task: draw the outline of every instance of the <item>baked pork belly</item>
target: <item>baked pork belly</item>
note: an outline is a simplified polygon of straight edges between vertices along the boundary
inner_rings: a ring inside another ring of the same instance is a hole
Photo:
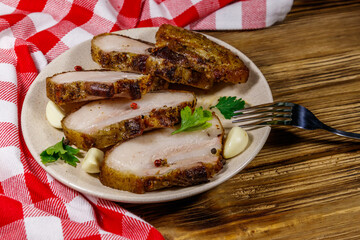
[[[212,41],[203,35],[186,29],[167,24],[163,24],[159,28],[156,34],[156,49],[168,48],[172,51],[185,57],[195,70],[206,74],[207,78],[212,79],[217,82],[243,83],[247,81],[249,73],[248,69],[239,57],[228,49]]]
[[[159,88],[159,81],[166,87],[163,82],[166,82],[153,77],[149,75],[144,75],[135,73],[114,71],[94,70],[89,70],[85,71],[73,71],[60,73],[46,79],[46,90],[48,98],[60,105],[77,102],[89,101],[93,100],[116,97],[122,97],[130,99],[138,99],[153,88]]]
[[[180,110],[187,106],[193,108],[196,103],[196,98],[193,93],[184,91],[159,91],[161,92],[148,93],[138,100],[130,100],[119,98],[94,101],[86,104],[74,112],[71,113],[62,120],[62,126],[66,137],[71,143],[81,149],[87,150],[93,147],[104,149],[123,141],[142,135],[143,131],[149,130],[155,128],[171,127],[180,121]]]
[[[147,191],[151,191],[174,186],[188,186],[206,182],[218,172],[222,169],[224,163],[221,156],[223,145],[223,129],[219,120],[215,115],[213,115],[212,126],[206,129],[192,132],[184,132],[172,135],[174,129],[170,128],[153,131],[146,133],[142,136],[117,145],[107,152],[101,167],[100,180],[104,185],[114,188],[128,191],[136,193],[143,193]]]
[[[168,48],[154,49],[154,44],[112,33],[106,33],[93,37],[91,44],[92,59],[104,68],[120,71],[129,71],[161,77],[167,81],[173,83],[188,85],[203,89],[209,89],[213,84],[213,80],[209,79],[202,73],[194,70],[191,66],[192,65],[183,55],[175,53]]]

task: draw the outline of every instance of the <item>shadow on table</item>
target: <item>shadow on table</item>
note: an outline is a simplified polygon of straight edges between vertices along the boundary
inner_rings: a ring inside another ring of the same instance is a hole
[[[276,126],[277,127],[272,127],[271,132],[267,141],[265,145],[272,147],[283,147],[290,146],[294,144],[298,144],[303,142],[307,142],[312,144],[316,143],[323,144],[340,144],[349,143],[359,145],[360,141],[359,140],[338,136],[323,130],[306,130],[294,127]]]

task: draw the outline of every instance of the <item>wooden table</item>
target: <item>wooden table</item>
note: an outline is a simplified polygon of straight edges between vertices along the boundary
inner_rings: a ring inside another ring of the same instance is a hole
[[[360,141],[346,139],[332,135],[324,131],[308,131],[292,128],[274,127],[265,146],[257,157],[242,171],[226,182],[207,192],[193,197],[168,203],[142,205],[120,204],[154,225],[168,239],[353,239],[360,239]],[[275,101],[289,101],[301,104],[309,108],[324,122],[336,128],[360,133],[360,4],[359,0],[337,1],[323,1],[295,0],[292,10],[284,21],[266,29],[250,31],[223,31],[206,33],[229,43],[242,51],[260,68],[270,85]]]

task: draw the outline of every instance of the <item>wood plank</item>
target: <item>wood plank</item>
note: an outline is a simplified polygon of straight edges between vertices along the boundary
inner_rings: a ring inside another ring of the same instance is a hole
[[[359,51],[360,47],[360,5],[359,3],[338,9],[324,9],[313,15],[308,15],[304,18],[298,18],[297,14],[290,14],[284,23],[262,30],[242,32],[213,32],[209,34],[229,42],[250,57],[259,67],[269,82],[275,99],[280,98],[292,97],[292,93],[297,95],[293,99],[300,99],[302,94],[310,90],[314,93],[324,94],[330,91],[335,93],[341,91],[349,92],[358,85],[360,69]],[[351,7],[355,9],[351,11],[346,10]],[[271,39],[271,41],[264,41],[264,39]]]
[[[341,229],[351,232],[351,236],[360,236],[360,231],[357,224],[348,224],[353,221],[353,217],[360,217],[359,193],[360,185],[360,167],[354,154],[348,153],[339,153],[329,157],[325,156],[305,161],[279,165],[275,168],[270,165],[266,168],[249,169],[240,173],[214,190],[192,198],[163,204],[125,206],[130,210],[141,215],[154,224],[159,226],[159,230],[168,237],[176,235],[176,239],[185,239],[208,236],[215,240],[220,230],[224,231],[221,237],[242,237],[242,239],[251,239],[263,237],[276,237],[276,239],[285,239],[289,237],[300,239],[307,235],[314,238],[322,236],[316,234],[325,234],[329,237],[334,236],[340,232],[328,231],[332,229],[326,225],[337,222],[334,220],[342,219],[342,224],[348,221],[347,229]],[[312,233],[312,227],[316,229],[324,224],[327,231]],[[292,228],[290,234],[285,230],[290,227]],[[154,214],[154,209],[159,209],[158,214]],[[354,153],[359,156],[359,150]],[[168,213],[162,216],[161,212]],[[322,221],[319,226],[318,220]]]
[[[168,239],[345,239],[360,239],[360,229],[357,224],[360,219],[360,142],[339,137],[320,130],[310,131],[285,127],[277,127],[272,129],[268,140],[261,152],[245,169],[226,182],[207,192],[193,197],[167,203],[142,205],[120,204],[152,224]],[[270,84],[275,100],[282,101],[294,101],[307,107],[312,111],[324,122],[332,126],[343,130],[360,132],[360,1],[338,1],[302,0],[295,1],[292,11],[284,21],[266,29],[251,31],[223,31],[206,33],[225,41],[238,48],[251,58],[264,74]]]

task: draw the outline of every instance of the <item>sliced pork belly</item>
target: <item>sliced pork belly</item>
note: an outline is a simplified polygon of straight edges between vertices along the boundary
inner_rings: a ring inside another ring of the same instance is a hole
[[[171,135],[174,129],[164,129],[153,131],[146,133],[142,136],[117,145],[107,152],[103,163],[101,167],[100,180],[104,185],[117,189],[129,191],[136,193],[142,193],[172,186],[188,186],[206,182],[215,174],[222,169],[224,163],[221,156],[223,145],[223,129],[218,118],[214,115],[211,121],[212,125],[210,128],[198,131],[180,133]]]
[[[117,143],[140,135],[145,131],[154,128],[170,127],[180,121],[180,111],[186,106],[193,108],[196,103],[196,98],[193,93],[184,91],[162,91],[160,92],[148,93],[138,100],[115,99],[101,100],[91,102],[82,106],[81,108],[65,117],[62,121],[62,125],[66,138],[73,144],[79,148],[86,150],[95,147],[100,149],[104,149]]]
[[[210,79],[219,82],[243,83],[247,81],[249,73],[248,69],[239,57],[228,49],[212,41],[203,35],[180,27],[173,26],[169,24],[162,24],[159,28],[156,34],[156,48],[169,48],[170,50],[182,55],[190,62],[192,67],[197,71],[202,72]]]
[[[124,97],[130,99],[138,99],[147,92],[154,86],[158,87],[158,82],[157,78],[152,77],[149,75],[145,75],[127,72],[92,70],[87,71],[76,71],[60,73],[46,79],[46,89],[48,98],[60,105],[76,102],[80,102],[115,97]]]
[[[121,71],[129,71],[161,77],[169,82],[187,85],[203,89],[208,89],[213,85],[213,81],[209,79],[202,73],[195,71],[191,68],[192,64],[183,56],[172,51],[167,47],[160,49],[154,49],[154,44],[112,33],[106,33],[93,37],[91,45],[92,59],[104,68]]]

